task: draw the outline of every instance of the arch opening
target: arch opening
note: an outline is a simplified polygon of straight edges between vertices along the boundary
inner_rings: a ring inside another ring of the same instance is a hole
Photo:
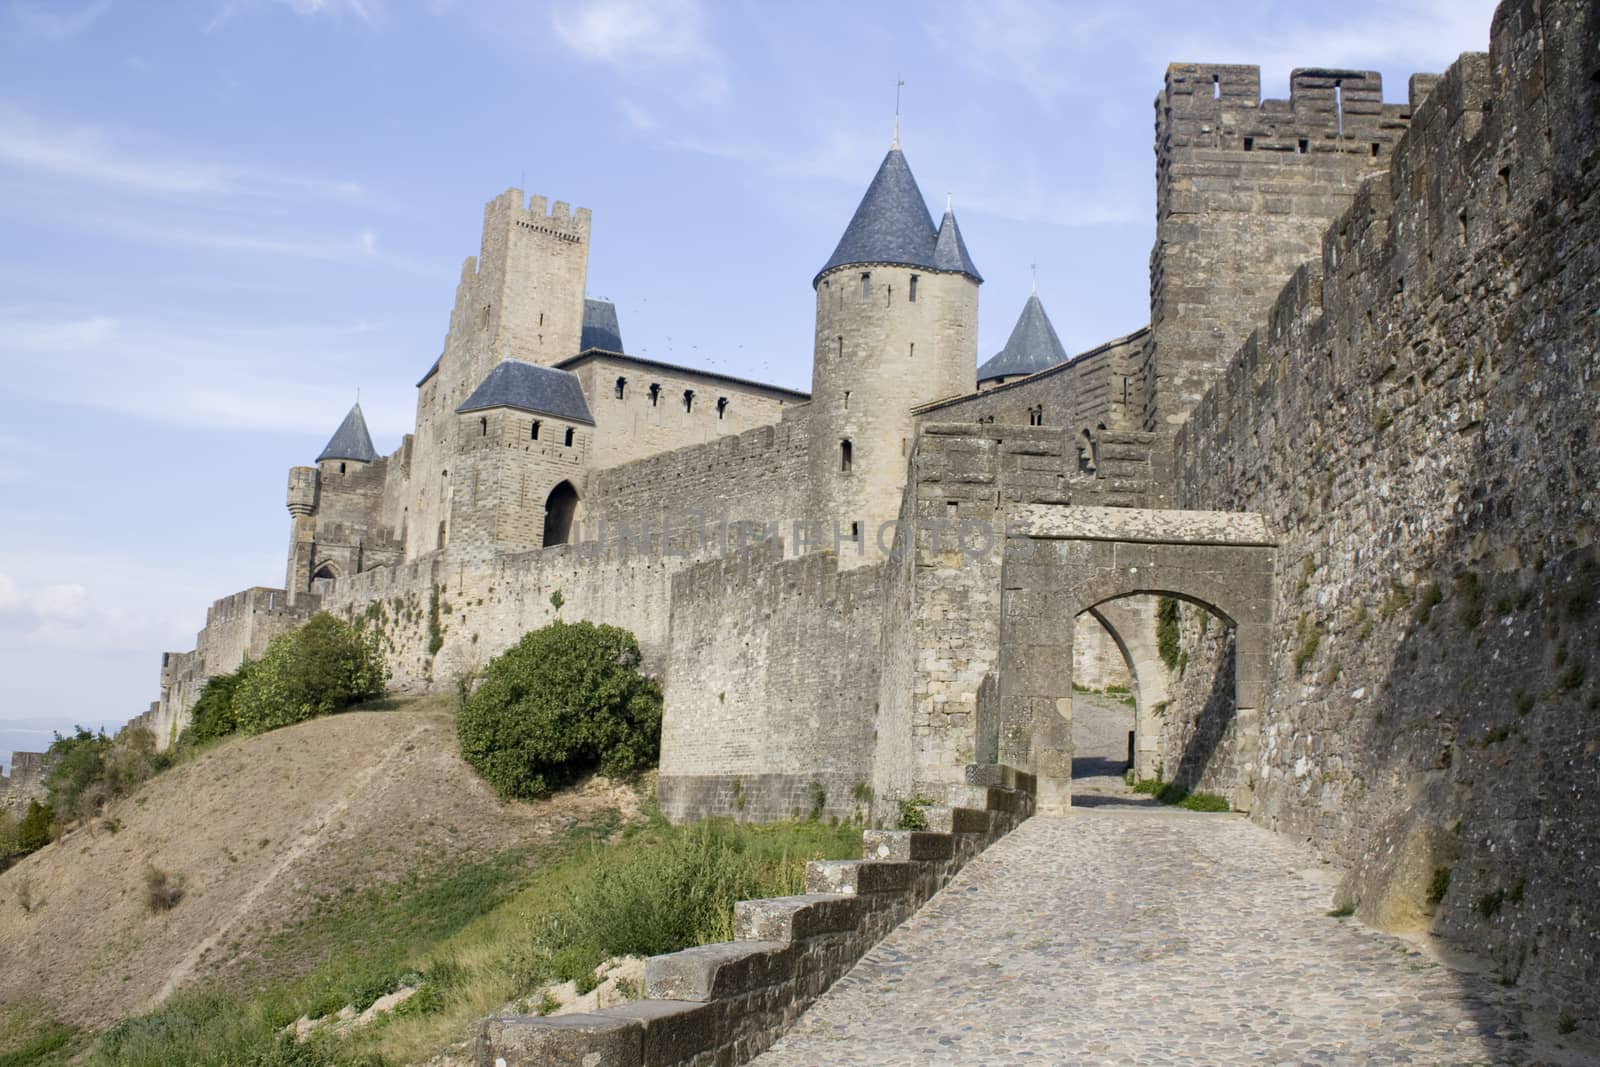
[[[569,543],[573,523],[579,501],[578,493],[569,481],[563,481],[552,489],[546,500],[543,540],[542,544],[547,547]]]

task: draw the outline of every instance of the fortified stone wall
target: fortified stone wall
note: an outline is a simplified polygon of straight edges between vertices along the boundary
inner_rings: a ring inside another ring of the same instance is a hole
[[[1168,67],[1164,91],[1156,98],[1157,234],[1151,257],[1151,328],[1138,375],[1146,430],[1177,426],[1267,311],[1287,276],[1317,252],[1322,231],[1349,206],[1364,177],[1383,170],[1410,117],[1411,106],[1383,104],[1381,76],[1373,71],[1306,69],[1292,71],[1290,100],[1261,100],[1259,67],[1209,64],[1174,64]],[[1426,83],[1413,78],[1412,107]]]
[[[704,374],[633,358],[587,355],[559,364],[579,376],[597,426],[589,463],[592,469],[606,469],[779,422],[793,406],[807,402],[807,395],[710,374]]]
[[[544,545],[546,501],[555,487],[565,480],[581,492],[587,461],[597,433],[594,427],[549,416],[537,416],[505,407],[459,414],[451,483],[451,515],[447,541],[452,545],[486,547],[501,551],[521,552]]]
[[[295,628],[314,615],[320,601],[318,596],[304,593],[291,605],[285,590],[254,587],[215,601],[208,610],[206,625],[197,635],[194,651],[164,653],[161,674],[161,696],[154,714],[147,712],[141,717],[154,734],[159,749],[169,747],[189,721],[192,706],[207,678],[236,670],[246,658],[259,659],[273,637]]]
[[[1279,831],[1307,838],[1352,870],[1342,890],[1363,916],[1387,927],[1428,926],[1494,958],[1506,979],[1526,985],[1591,1031],[1600,1020],[1600,924],[1593,907],[1593,864],[1600,824],[1600,569],[1594,539],[1600,480],[1600,369],[1596,327],[1600,290],[1600,16],[1582,0],[1503,3],[1494,18],[1490,55],[1464,55],[1420,105],[1387,174],[1370,181],[1325,236],[1320,257],[1285,286],[1267,325],[1244,345],[1176,439],[1180,500],[1186,506],[1263,511],[1281,535],[1275,614],[1279,623],[1260,735],[1256,818]]]
[[[803,515],[810,406],[798,405],[787,410],[781,422],[591,474],[583,513],[584,537],[594,536],[604,523],[609,528],[696,530],[722,522],[779,523],[786,544],[792,532],[788,522]]]
[[[868,814],[879,674],[880,590],[881,568],[871,565],[841,572],[832,553],[812,553],[785,561],[781,544],[775,541],[682,570],[673,579],[664,725],[658,793],[664,813],[676,819],[718,814],[763,820],[813,812],[848,817]]]
[[[873,787],[881,807],[918,792],[937,798],[962,785],[967,764],[993,764],[1000,758],[998,668],[1003,553],[1008,519],[1017,506],[1037,503],[1145,507],[1161,497],[1156,487],[1166,484],[1165,451],[1151,434],[1106,432],[1102,436],[1103,464],[1093,475],[1078,469],[1070,432],[1056,428],[927,423],[919,431],[892,556],[886,566],[882,664]]]
[[[1070,362],[967,395],[926,405],[914,410],[920,421],[995,423],[999,425],[1041,425],[1065,427],[1077,434],[1103,427],[1115,430],[1142,429],[1144,397],[1136,386],[1143,350],[1149,334],[1147,327],[1103,344],[1074,357]],[[1085,448],[1085,470],[1092,466],[1093,454]]]
[[[45,753],[27,752],[12,752],[10,776],[0,774],[0,811],[19,817],[26,813],[31,801],[43,801],[46,795],[45,776],[48,770],[48,758]]]

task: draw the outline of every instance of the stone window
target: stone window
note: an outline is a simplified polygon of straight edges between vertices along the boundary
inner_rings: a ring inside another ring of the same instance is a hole
[[[842,473],[847,473],[851,472],[853,463],[853,447],[852,442],[849,438],[841,440],[840,446],[841,464],[840,469]]]
[[[339,472],[341,475],[346,473],[346,463],[341,460],[339,467]]]
[[[625,392],[627,381],[625,377],[620,377],[616,378],[614,395],[616,399],[623,399],[625,396]]]
[[[851,392],[848,390],[843,391],[843,406],[844,410],[849,410],[849,404]]]
[[[859,521],[852,521],[850,525],[850,539],[854,541],[859,541],[861,534],[861,525]]]
[[[1308,139],[1302,138],[1297,141],[1297,154],[1305,154],[1308,150],[1309,144]]]
[[[723,419],[728,403],[728,397],[719,397],[716,404],[717,415],[719,419]]]
[[[571,447],[574,443],[575,435],[575,430],[569,426],[565,431],[564,439],[564,443],[567,447]]]
[[[1243,151],[1253,151],[1253,137],[1245,137],[1243,140]]]
[[[657,406],[661,388],[659,383],[652,383],[649,388],[649,396],[652,407]]]
[[[690,389],[684,389],[683,396],[684,410],[691,413],[694,399],[694,390]]]
[[[1029,409],[1029,426],[1043,426],[1043,415],[1042,404]]]
[[[919,276],[914,274],[910,276],[908,290],[908,302],[916,302],[917,296]]]
[[[843,355],[843,339],[842,335],[836,338],[837,346],[837,352],[838,358],[842,359]]]
[[[487,436],[487,430],[488,422],[486,417],[480,417],[480,436]]]
[[[908,357],[914,359],[915,353],[915,342],[909,342]]]
[[[531,421],[530,432],[530,440],[539,440],[540,420],[535,419]]]
[[[860,277],[861,287],[860,297],[864,300],[869,298],[871,285],[870,280],[870,272],[862,272]]]

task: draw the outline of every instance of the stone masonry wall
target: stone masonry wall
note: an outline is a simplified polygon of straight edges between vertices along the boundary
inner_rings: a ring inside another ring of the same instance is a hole
[[[1151,434],[1103,433],[1101,467],[1093,474],[1079,469],[1069,431],[1057,428],[927,422],[920,429],[885,582],[883,645],[873,789],[880,805],[917,793],[937,796],[962,781],[966,765],[994,763],[1000,757],[998,671],[1002,558],[1010,514],[1020,505],[1040,503],[1145,507],[1160,499],[1155,488],[1167,482],[1162,452]]]
[[[923,406],[915,411],[920,421],[975,422],[1028,426],[1037,417],[1042,425],[1068,428],[1076,434],[1103,426],[1115,430],[1142,429],[1144,398],[1134,386],[1149,330],[1143,329],[1084,352],[1065,364],[968,395]],[[1086,447],[1086,462],[1092,464],[1093,456]]]
[[[1156,98],[1157,234],[1151,257],[1151,328],[1139,373],[1145,429],[1175,428],[1264,315],[1286,278],[1302,262],[1316,254],[1322,230],[1348,206],[1365,176],[1382,171],[1410,117],[1410,106],[1383,104],[1381,76],[1371,71],[1300,69],[1290,75],[1290,100],[1261,100],[1259,67],[1209,64],[1174,64],[1168,67],[1164,91]]]
[[[597,428],[588,463],[593,470],[605,469],[776,423],[795,405],[806,403],[805,395],[640,360],[590,355],[562,364],[580,377]],[[693,391],[692,403],[685,404],[685,391]],[[625,381],[617,396],[619,378]]]
[[[1593,864],[1600,842],[1600,584],[1595,534],[1600,488],[1600,124],[1600,14],[1582,0],[1507,1],[1494,16],[1490,53],[1463,55],[1420,105],[1386,175],[1370,180],[1324,238],[1321,254],[1285,287],[1266,325],[1242,347],[1176,439],[1178,484],[1184,506],[1260,510],[1279,531],[1278,629],[1260,735],[1256,819],[1308,840],[1351,869],[1342,891],[1363,917],[1389,927],[1428,926],[1495,960],[1506,981],[1521,983],[1591,1033],[1600,1027],[1600,921],[1593,906]]]
[[[658,792],[664,812],[674,819],[719,814],[764,820],[814,812],[849,817],[868,813],[879,674],[880,567],[863,567],[841,572],[832,553],[813,553],[784,561],[781,544],[770,542],[680,571],[672,581],[671,636]]]

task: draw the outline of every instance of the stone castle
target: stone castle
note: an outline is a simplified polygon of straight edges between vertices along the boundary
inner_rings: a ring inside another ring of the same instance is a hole
[[[1600,561],[1595,547],[1600,452],[1600,14],[1584,0],[1506,0],[1494,17],[1488,53],[1466,53],[1442,76],[1414,75],[1402,102],[1386,102],[1378,73],[1332,68],[1295,69],[1288,100],[1261,99],[1257,67],[1174,63],[1155,101],[1156,213],[1148,324],[1073,357],[1064,351],[1037,295],[1028,297],[1005,349],[979,365],[976,326],[981,274],[950,210],[935,224],[898,144],[885,157],[833,252],[811,279],[816,309],[811,393],[628,355],[613,306],[585,297],[591,213],[511,189],[486,205],[480,255],[464,263],[441,355],[419,380],[415,430],[384,456],[355,406],[313,464],[289,471],[290,534],[284,587],[248,589],[215,602],[192,650],[163,656],[160,700],[140,719],[170,744],[204,683],[321,609],[379,629],[398,689],[452,688],[555,614],[631,628],[666,689],[659,799],[671,817],[857,813],[917,794],[942,798],[1035,774],[1039,811],[1070,806],[1073,685],[1124,678],[1135,692],[1135,771],[1215,791],[1265,825],[1306,840],[1347,871],[1344,892],[1374,924],[1458,935],[1523,983],[1593,1021],[1600,1012],[1600,926],[1591,898],[1600,804]],[[1176,666],[1159,652],[1157,597],[1178,601]]]

